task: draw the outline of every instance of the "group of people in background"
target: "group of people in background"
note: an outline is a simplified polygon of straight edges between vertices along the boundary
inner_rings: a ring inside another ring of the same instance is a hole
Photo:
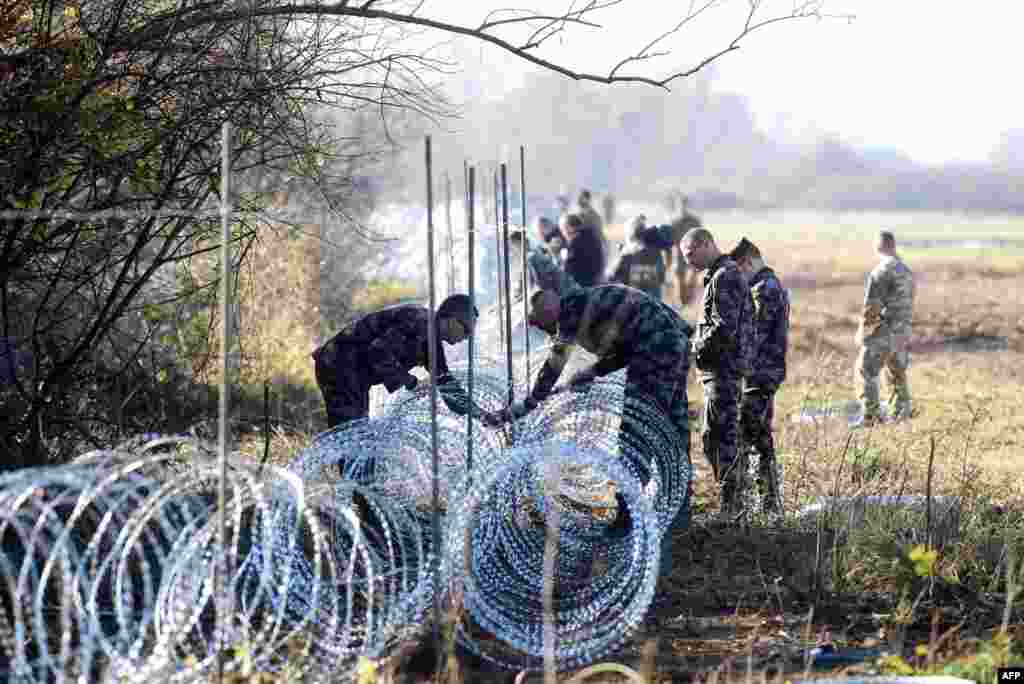
[[[626,222],[625,242],[614,254],[604,228],[615,220],[615,202],[612,194],[606,194],[602,200],[604,217],[594,209],[591,192],[585,189],[580,192],[575,207],[570,208],[567,197],[561,195],[558,202],[559,219],[557,223],[543,216],[537,221],[537,235],[541,244],[580,285],[588,287],[605,282],[629,285],[661,300],[672,266],[680,300],[684,305],[692,302],[696,291],[693,274],[679,252],[682,237],[688,229],[701,226],[700,219],[688,210],[686,197],[679,193],[669,195],[667,206],[672,218],[669,224],[650,225],[643,214]]]
[[[523,416],[559,389],[584,391],[594,379],[625,369],[625,399],[652,403],[668,418],[689,454],[690,434],[687,383],[691,360],[703,391],[704,407],[701,440],[719,492],[721,512],[734,519],[745,513],[748,455],[757,454],[756,489],[762,511],[781,513],[780,484],[772,429],[775,395],[786,378],[790,309],[789,294],[754,242],[745,237],[729,251],[721,250],[712,234],[682,205],[682,214],[667,226],[648,226],[641,215],[628,222],[629,242],[606,270],[608,247],[601,216],[592,208],[590,193],[583,191],[575,211],[565,211],[557,224],[540,218],[535,245],[521,231],[516,238],[526,250],[533,291],[529,296],[528,323],[551,336],[553,343],[527,397],[499,411],[486,411],[475,405],[449,373],[442,343],[455,344],[471,336],[479,314],[464,294],[448,296],[431,320],[428,310],[415,304],[392,307],[355,320],[314,353],[317,380],[323,393],[330,428],[367,415],[370,386],[382,383],[389,391],[417,386],[411,367],[430,367],[429,326],[435,326],[436,383],[448,408],[461,415],[471,413],[493,428]],[[911,400],[907,378],[909,338],[914,294],[913,274],[896,254],[893,234],[883,230],[875,247],[881,261],[869,276],[857,341],[861,348],[858,363],[864,426],[881,421],[878,376],[884,366],[895,391],[895,417],[911,417]],[[666,250],[685,266],[688,272],[703,274],[699,319],[694,327],[661,298],[667,271]],[[576,346],[596,356],[596,361],[555,387]],[[627,439],[636,426],[623,419],[619,439]]]

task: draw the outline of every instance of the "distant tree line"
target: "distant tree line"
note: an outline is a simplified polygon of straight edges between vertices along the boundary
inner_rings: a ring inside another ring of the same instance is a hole
[[[446,163],[457,168],[463,158],[494,160],[504,144],[514,150],[525,143],[534,162],[528,169],[528,184],[535,195],[552,195],[564,186],[614,192],[620,197],[658,201],[675,188],[686,188],[695,207],[709,209],[794,207],[841,210],[912,210],[1024,212],[1024,131],[1008,131],[993,151],[991,164],[950,164],[938,167],[920,165],[896,149],[858,148],[828,134],[798,142],[774,140],[759,128],[743,96],[714,90],[712,71],[675,84],[671,92],[622,85],[604,89],[542,73],[529,74],[522,88],[492,95],[468,106],[457,136]]]

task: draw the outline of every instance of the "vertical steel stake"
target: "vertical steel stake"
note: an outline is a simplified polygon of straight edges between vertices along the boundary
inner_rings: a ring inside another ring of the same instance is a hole
[[[510,407],[514,400],[514,376],[511,340],[512,336],[511,321],[511,282],[509,250],[508,184],[507,179],[507,165],[503,161],[500,166],[502,209],[502,238],[503,252],[505,257],[503,267],[505,306],[504,316],[505,326],[505,344],[508,386],[508,402]]]
[[[493,191],[494,203],[495,248],[497,257],[497,273],[494,274],[497,294],[497,310],[500,339],[500,344],[504,345],[505,341],[504,318],[503,314],[504,300],[502,270],[505,257],[502,251],[500,208],[500,197],[499,174],[496,167],[494,175]],[[502,352],[506,351],[503,346]]]
[[[530,358],[530,341],[529,337],[530,327],[528,322],[529,314],[529,282],[527,248],[527,229],[528,223],[526,205],[525,178],[525,154],[524,147],[520,145],[520,171],[521,175],[520,194],[522,229],[522,269],[523,319],[525,359],[525,383],[526,391],[529,391],[531,379]]]
[[[446,198],[446,219],[447,237],[448,263],[447,294],[449,295],[454,294],[456,286],[454,248],[451,210],[452,206],[452,185],[450,176],[446,171],[445,176]]]
[[[442,651],[440,628],[441,617],[439,564],[441,545],[441,531],[439,501],[439,465],[437,419],[437,351],[439,342],[436,317],[436,306],[434,248],[432,171],[431,140],[429,134],[425,139],[426,188],[427,208],[427,243],[429,306],[428,341],[431,382],[430,387],[432,479],[432,530],[433,534],[432,565],[433,607],[434,611],[433,632],[435,651],[438,660]]]
[[[220,285],[221,343],[221,375],[219,402],[218,441],[219,474],[218,479],[218,500],[217,555],[214,579],[214,588],[217,634],[217,675],[219,683],[223,678],[225,646],[224,641],[231,618],[226,593],[228,570],[227,554],[226,489],[227,472],[229,389],[230,308],[229,299],[231,289],[229,284],[231,271],[230,252],[231,224],[230,175],[231,171],[230,150],[231,124],[225,121],[222,126],[221,205],[221,280]]]
[[[468,197],[466,212],[468,260],[468,295],[474,311],[476,306],[475,277],[475,210],[474,202],[475,194],[475,168],[466,166],[465,170],[467,174],[467,193]],[[475,325],[468,341],[468,367],[467,390],[471,405],[475,405],[473,392],[474,384]],[[471,472],[473,467],[473,416],[471,410],[467,414],[467,472]]]

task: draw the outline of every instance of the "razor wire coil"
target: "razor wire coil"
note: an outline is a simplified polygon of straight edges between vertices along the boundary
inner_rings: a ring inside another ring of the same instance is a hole
[[[641,621],[656,588],[660,539],[678,510],[688,507],[688,442],[652,402],[624,400],[624,372],[593,382],[587,391],[557,393],[509,430],[475,429],[472,469],[467,468],[466,419],[439,403],[438,424],[440,504],[444,523],[442,539],[433,539],[430,388],[399,391],[372,404],[371,417],[319,435],[285,467],[265,467],[231,454],[227,476],[227,591],[232,611],[219,634],[214,611],[218,470],[214,447],[188,435],[164,436],[89,453],[66,465],[20,471],[0,477],[0,587],[0,669],[14,681],[193,681],[214,671],[221,655],[227,672],[286,672],[313,682],[351,673],[360,657],[383,657],[400,641],[415,637],[431,615],[434,567],[440,574],[439,588],[462,605],[455,630],[460,646],[500,666],[540,668],[544,655],[545,581],[553,590],[554,657],[561,668],[581,667],[619,647]],[[474,362],[474,404],[489,412],[505,406],[509,380],[503,364],[480,353]],[[552,577],[544,577],[545,548],[556,517],[557,554]],[[468,361],[451,363],[453,381],[466,385]],[[528,386],[523,378],[512,380],[516,396],[523,396]],[[541,346],[531,367],[539,370],[545,351]],[[620,429],[625,419],[633,426],[626,437]]]

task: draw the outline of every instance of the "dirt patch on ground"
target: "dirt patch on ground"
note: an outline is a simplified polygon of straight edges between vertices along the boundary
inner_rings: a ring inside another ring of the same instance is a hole
[[[970,353],[998,351],[1004,351],[1010,348],[1010,339],[1004,336],[992,335],[961,335],[952,337],[934,336],[921,336],[913,338],[908,346],[908,350],[914,353],[939,353],[943,352]]]
[[[864,283],[864,276],[856,276],[849,274],[835,274],[830,277],[824,277],[820,274],[809,272],[793,272],[789,273],[781,273],[780,277],[785,287],[794,290],[819,289],[840,287]]]

